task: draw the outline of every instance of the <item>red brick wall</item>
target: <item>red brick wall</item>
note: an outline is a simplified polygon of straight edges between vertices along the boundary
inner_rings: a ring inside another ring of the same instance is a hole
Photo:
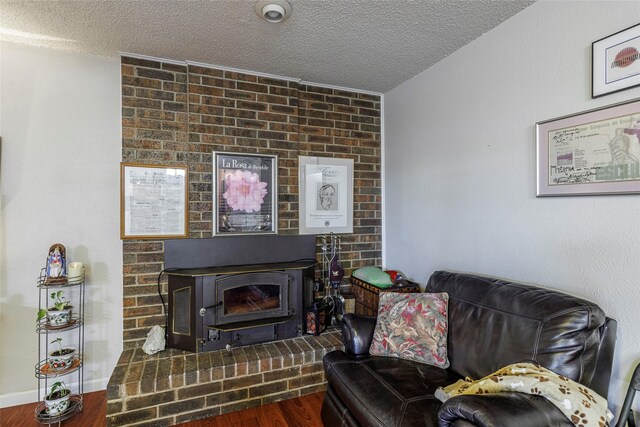
[[[301,84],[294,82],[192,65],[183,65],[126,57],[122,57],[122,124],[123,128],[122,161],[155,164],[187,164],[189,169],[189,238],[212,237],[212,151],[241,152],[278,155],[278,226],[280,234],[298,234],[298,155],[354,159],[354,233],[343,236],[341,263],[348,274],[357,267],[381,264],[381,185],[380,100],[378,96]],[[125,349],[141,344],[151,326],[164,323],[162,307],[157,291],[156,280],[163,267],[163,241],[127,240],[123,242],[124,328]],[[162,291],[166,296],[166,276],[162,284]]]

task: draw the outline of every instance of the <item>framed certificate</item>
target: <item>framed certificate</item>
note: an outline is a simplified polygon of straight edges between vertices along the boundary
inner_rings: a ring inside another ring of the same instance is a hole
[[[188,177],[187,168],[182,166],[147,165],[131,163],[121,163],[121,239],[147,239],[188,238]]]
[[[537,145],[537,196],[583,195],[640,193],[640,99],[546,121],[536,123]]]

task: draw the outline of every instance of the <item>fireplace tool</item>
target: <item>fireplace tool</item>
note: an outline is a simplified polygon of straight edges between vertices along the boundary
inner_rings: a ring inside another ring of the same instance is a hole
[[[332,234],[320,237],[322,245],[322,269],[320,275],[320,279],[315,281],[313,289],[314,292],[323,296],[313,302],[311,306],[307,308],[306,323],[306,332],[314,335],[318,335],[331,325],[333,317],[338,324],[341,322],[344,311],[344,299],[340,292],[340,285],[344,275],[344,270],[340,265],[339,260],[339,256],[341,249],[341,242],[340,237]]]
[[[344,275],[344,271],[339,262],[339,256],[341,249],[341,238],[331,233],[328,238],[330,246],[326,246],[327,237],[323,235],[323,279],[325,283],[325,299],[330,306],[336,320],[340,322],[344,313],[344,299],[340,292],[340,285]]]
[[[327,281],[327,255],[328,247],[327,236],[320,236],[322,253],[321,258],[321,265],[320,278],[313,281],[313,293],[314,297],[311,305],[305,307],[306,314],[305,317],[305,332],[314,335],[319,335],[324,332],[331,321],[331,317],[334,308],[333,301],[330,297],[329,288]]]

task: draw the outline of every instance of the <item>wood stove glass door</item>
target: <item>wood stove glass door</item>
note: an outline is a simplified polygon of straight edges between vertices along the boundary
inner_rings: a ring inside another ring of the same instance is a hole
[[[250,273],[229,276],[216,280],[216,291],[218,303],[216,314],[216,324],[220,325],[230,323],[266,319],[288,315],[289,276],[285,273],[275,272],[267,273]]]

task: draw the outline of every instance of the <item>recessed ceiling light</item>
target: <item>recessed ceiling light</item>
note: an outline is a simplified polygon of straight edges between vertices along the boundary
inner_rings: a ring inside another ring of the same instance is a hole
[[[289,17],[292,11],[292,6],[287,0],[258,0],[254,8],[257,15],[267,21],[273,23],[279,22]]]

